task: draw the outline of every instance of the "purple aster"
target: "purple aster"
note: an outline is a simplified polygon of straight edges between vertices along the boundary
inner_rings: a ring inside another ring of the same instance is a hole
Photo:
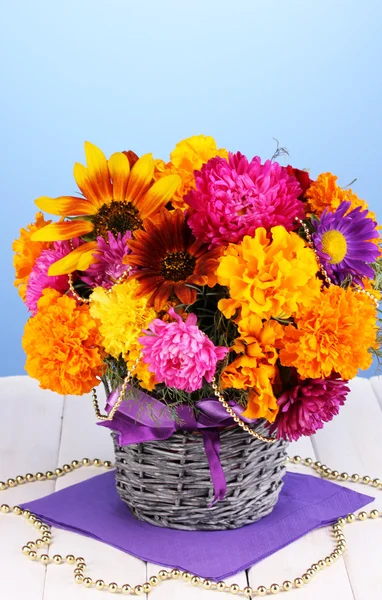
[[[217,157],[209,160],[200,170],[195,172],[195,189],[190,191],[185,197],[185,202],[190,206],[188,223],[195,237],[199,240],[208,243],[210,248],[229,243],[240,243],[246,234],[252,236],[258,227],[263,227],[268,230],[274,226],[281,225],[289,231],[295,229],[295,217],[304,218],[304,204],[299,198],[302,192],[296,177],[290,175],[287,169],[269,160],[262,164],[258,156],[250,161],[239,152],[229,155],[228,159]]]
[[[66,256],[72,251],[72,247],[68,241],[58,241],[53,244],[52,249],[43,250],[36,261],[28,279],[26,291],[26,304],[29,311],[34,315],[37,311],[37,303],[41,296],[44,288],[51,288],[63,293],[67,292],[69,288],[68,279],[68,275],[48,276],[48,269],[52,264]],[[74,248],[78,247],[82,242],[78,237],[72,241]]]
[[[340,379],[335,374],[325,379],[300,379],[295,387],[286,391],[278,398],[277,402],[280,408],[275,421],[270,428],[271,432],[276,431],[277,438],[294,441],[303,436],[310,436],[323,427],[324,423],[331,421],[333,417],[339,413],[339,409],[345,402],[347,393],[351,390],[346,386],[347,382]]]
[[[319,222],[313,222],[316,231],[312,234],[314,245],[321,263],[334,283],[341,284],[349,275],[353,282],[363,286],[362,277],[374,278],[374,272],[370,264],[376,261],[380,253],[378,245],[369,240],[378,239],[377,223],[367,216],[369,212],[359,207],[347,212],[352,204],[343,200],[335,212],[331,212],[326,209],[323,213]]]
[[[127,244],[128,240],[132,238],[130,230],[124,234],[118,233],[116,239],[111,231],[108,232],[108,242],[101,236],[97,238],[98,249],[94,252],[98,262],[91,265],[81,276],[82,281],[93,288],[101,286],[107,289],[111,288],[114,282],[127,271],[131,269],[130,265],[123,264],[123,258],[131,252]]]

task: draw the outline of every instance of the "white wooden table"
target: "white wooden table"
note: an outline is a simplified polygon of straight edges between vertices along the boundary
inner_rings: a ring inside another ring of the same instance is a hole
[[[29,472],[53,470],[58,466],[85,457],[113,460],[112,446],[108,430],[96,426],[89,395],[85,397],[63,397],[39,388],[37,382],[27,377],[0,378],[0,481]],[[352,391],[340,415],[313,438],[301,440],[292,445],[290,453],[319,460],[336,470],[382,478],[382,377],[369,380],[357,379],[351,383]],[[99,593],[95,590],[89,591],[73,582],[72,568],[65,565],[45,567],[25,559],[20,552],[21,547],[34,536],[35,531],[22,518],[0,514],[0,599],[6,600],[82,600]],[[316,577],[305,589],[290,591],[286,597],[315,600],[382,600],[382,518],[374,521],[359,522],[345,529],[349,547],[344,557]],[[89,577],[138,585],[157,572],[158,565],[148,564],[97,541],[58,529],[53,529],[54,541],[50,552],[65,555],[69,553],[84,556],[89,567]],[[299,577],[313,562],[326,556],[334,544],[327,528],[313,532],[250,569],[231,578],[235,582],[256,587]],[[99,473],[95,467],[78,470],[55,481],[38,482],[1,492],[0,503],[19,504],[42,496]],[[197,598],[233,598],[232,595],[194,588],[180,581],[170,581],[162,584],[149,595],[155,600],[191,600]],[[375,490],[375,507],[382,510],[382,493]],[[374,489],[345,484],[373,496]],[[292,466],[293,469],[310,471],[301,466]]]

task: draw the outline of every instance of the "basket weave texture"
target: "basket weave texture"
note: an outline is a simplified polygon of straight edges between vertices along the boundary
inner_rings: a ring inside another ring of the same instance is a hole
[[[225,498],[208,508],[213,499],[213,487],[208,463],[201,434],[189,432],[178,432],[166,440],[119,446],[113,433],[116,461],[116,484],[119,495],[137,518],[155,525],[177,529],[194,530],[216,530],[233,529],[252,523],[269,514],[276,503],[282,486],[282,478],[285,472],[286,442],[280,440],[273,444],[264,443],[246,434],[237,427],[220,431],[220,458],[227,482],[227,492]],[[255,426],[258,433],[267,434],[264,422]]]

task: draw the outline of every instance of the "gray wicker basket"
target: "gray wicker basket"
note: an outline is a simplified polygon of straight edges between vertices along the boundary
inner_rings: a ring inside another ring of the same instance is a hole
[[[220,457],[227,483],[226,497],[209,508],[213,498],[213,490],[208,463],[201,433],[177,432],[167,440],[135,444],[121,447],[117,443],[113,433],[116,461],[116,484],[119,495],[138,519],[163,527],[192,530],[215,530],[234,529],[251,523],[269,514],[276,503],[282,486],[282,479],[285,470],[286,442],[280,441],[273,444],[265,443],[245,434],[238,426],[220,431],[221,444]],[[255,427],[259,433],[266,434],[265,424],[261,423]]]

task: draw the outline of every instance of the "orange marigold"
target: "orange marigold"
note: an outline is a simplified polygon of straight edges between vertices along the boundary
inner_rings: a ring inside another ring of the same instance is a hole
[[[182,179],[173,197],[172,203],[175,208],[187,209],[183,199],[184,195],[189,191],[195,187],[194,171],[199,169],[210,159],[219,156],[227,158],[228,154],[227,150],[218,148],[215,140],[211,136],[198,135],[180,141],[170,155],[170,162],[166,163],[161,160],[157,160],[154,176],[155,180],[170,174],[177,174]]]
[[[87,304],[77,305],[75,300],[52,289],[46,287],[38,303],[38,312],[28,320],[25,326],[23,340],[23,347],[27,355],[25,368],[28,374],[39,381],[41,388],[51,390],[61,394],[80,395],[88,392],[99,383],[98,377],[103,374],[103,367],[101,343],[102,341],[97,320],[91,317]]]
[[[349,211],[359,206],[368,211],[368,206],[366,202],[358,197],[351,189],[344,189],[336,184],[338,177],[330,173],[321,173],[308,189],[306,193],[306,197],[308,201],[306,209],[319,217],[326,208],[333,211],[337,209],[342,201],[347,201],[351,202],[351,206],[349,207]],[[375,214],[369,211],[368,217],[376,220]]]
[[[329,377],[334,371],[346,380],[353,378],[357,373],[358,369],[368,369],[373,359],[368,349],[378,347],[377,340],[377,311],[373,302],[366,294],[357,293],[350,288],[346,290],[337,286],[331,286],[323,291],[318,300],[309,307],[305,307],[295,320],[296,327],[290,325],[285,328],[285,334],[283,342],[283,349],[279,352],[282,365],[295,367],[302,378],[314,378]]]
[[[18,288],[18,292],[25,303],[26,292],[26,288],[29,276],[37,259],[43,250],[51,247],[51,242],[32,242],[31,237],[34,232],[42,228],[52,221],[45,221],[42,213],[38,212],[35,218],[35,222],[20,230],[20,237],[13,242],[12,248],[15,253],[13,261],[15,270],[15,278],[14,285]]]
[[[246,416],[253,418],[266,418],[269,422],[273,422],[278,412],[278,406],[272,385],[278,380],[278,370],[276,364],[278,357],[278,348],[284,335],[284,327],[276,321],[268,321],[263,324],[259,317],[253,315],[238,322],[240,335],[230,349],[240,355],[222,371],[221,382],[223,388],[229,388],[248,389]]]
[[[218,307],[227,318],[231,318],[239,308],[240,310],[239,318],[244,318],[253,313],[263,319],[291,316],[297,314],[301,306],[310,306],[320,294],[320,283],[317,277],[318,266],[313,250],[307,247],[303,239],[294,232],[288,232],[281,225],[271,228],[271,237],[268,237],[265,229],[260,227],[256,230],[254,238],[246,235],[240,245],[230,244],[219,261],[217,272],[218,283],[229,288],[230,298],[220,300]]]

